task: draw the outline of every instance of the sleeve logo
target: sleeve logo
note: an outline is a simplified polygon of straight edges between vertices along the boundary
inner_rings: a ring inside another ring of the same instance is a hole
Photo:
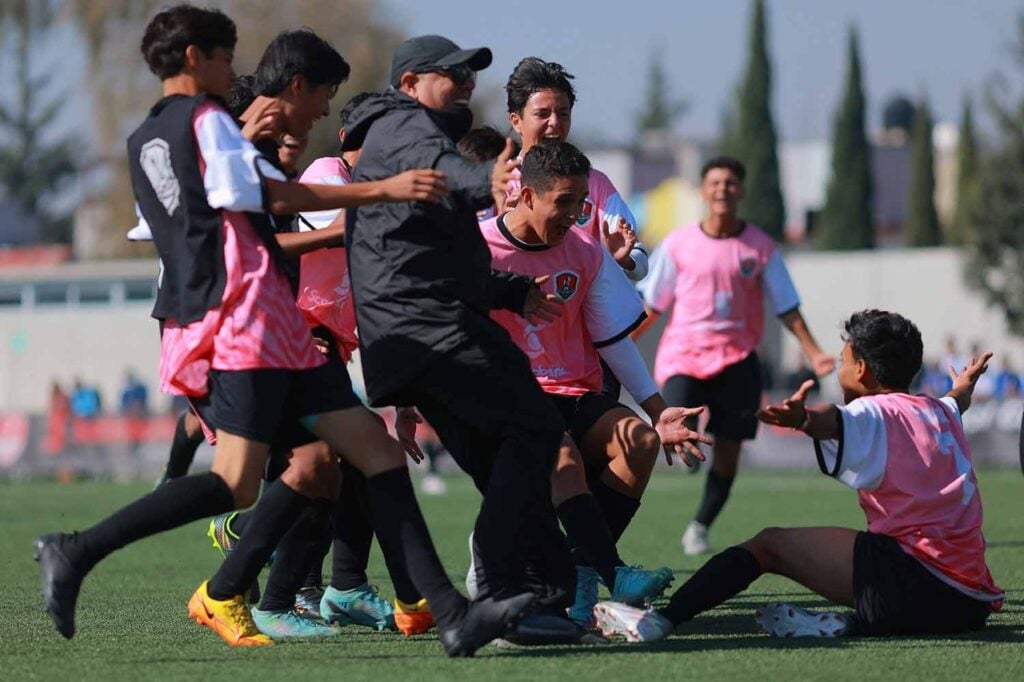
[[[169,215],[173,214],[180,204],[180,186],[172,167],[169,144],[161,138],[156,138],[149,141],[142,146],[140,153],[140,164],[159,200]]]
[[[576,225],[579,227],[585,227],[590,221],[593,215],[593,210],[594,206],[590,199],[586,199],[579,215],[576,221]]]

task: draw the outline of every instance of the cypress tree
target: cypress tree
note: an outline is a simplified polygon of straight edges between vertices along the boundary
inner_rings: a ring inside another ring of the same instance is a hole
[[[828,185],[820,232],[817,241],[820,248],[837,250],[870,248],[874,246],[874,234],[872,208],[872,184],[870,148],[865,130],[866,120],[866,103],[862,85],[861,66],[856,28],[851,27],[849,34],[849,56],[846,89],[834,119],[832,154],[832,174]]]
[[[969,98],[964,98],[957,153],[957,173],[956,205],[952,223],[949,227],[949,241],[954,244],[965,245],[972,241],[974,231],[971,224],[970,213],[970,204],[974,200],[978,179],[978,155],[977,140],[974,126],[971,102]]]
[[[784,235],[785,211],[780,184],[780,176],[777,152],[777,135],[771,112],[771,67],[767,50],[765,9],[763,0],[755,0],[749,36],[749,61],[739,94],[738,129],[739,157],[746,166],[745,197],[741,210],[745,219],[760,226],[775,239],[781,241]]]
[[[907,216],[905,242],[908,246],[922,247],[939,245],[941,241],[939,223],[934,201],[935,183],[932,135],[932,119],[928,102],[923,96],[916,109],[911,132],[910,171],[907,200]]]

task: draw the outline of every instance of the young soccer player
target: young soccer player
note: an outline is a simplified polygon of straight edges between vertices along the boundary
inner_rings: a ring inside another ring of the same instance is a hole
[[[321,210],[384,200],[437,200],[445,191],[442,173],[415,170],[393,179],[343,187],[289,183],[258,162],[258,154],[215,98],[225,98],[234,76],[231,63],[236,37],[234,22],[218,11],[180,5],[159,13],[148,25],[141,47],[149,67],[162,81],[164,96],[128,142],[135,195],[165,266],[154,314],[162,322],[161,387],[190,395],[207,395],[217,426],[217,449],[211,473],[175,479],[82,533],[44,535],[35,542],[46,606],[63,636],[74,636],[74,609],[84,576],[105,556],[135,540],[253,502],[269,447],[281,423],[302,424],[366,473],[375,527],[385,549],[402,557],[430,602],[440,627],[442,643],[450,655],[467,655],[503,631],[534,603],[533,595],[471,605],[453,588],[437,558],[414,497],[401,448],[353,394],[347,376],[317,354],[276,257],[273,231],[261,210],[266,206],[276,213]],[[273,642],[255,628],[240,593],[253,577],[224,570],[242,547],[230,556],[213,580],[202,584],[190,601],[189,614],[235,645],[265,645]],[[261,533],[252,545],[273,547],[310,500],[309,492],[290,488],[288,470],[262,496],[252,526]],[[303,82],[300,87],[313,89],[325,110],[332,89]]]
[[[684,457],[701,455],[693,443],[711,441],[686,431],[669,435],[670,425],[682,417],[697,415],[701,409],[667,408],[628,333],[644,319],[643,303],[625,275],[598,241],[574,226],[588,196],[589,159],[567,142],[550,141],[532,146],[522,159],[520,198],[515,208],[480,225],[491,252],[493,268],[537,277],[547,276],[543,286],[565,303],[563,316],[553,321],[530,322],[505,311],[492,311],[492,317],[501,324],[529,359],[536,378],[563,415],[570,434],[563,441],[552,482],[553,502],[573,548],[577,569],[576,598],[569,617],[584,628],[592,625],[599,578],[617,601],[640,604],[657,596],[672,580],[672,570],[646,571],[624,565],[614,547],[634,516],[663,442],[671,464],[669,445],[681,443]],[[601,358],[605,360],[652,421],[654,429],[602,390]]]
[[[730,157],[718,157],[707,162],[702,170],[701,193],[710,213],[704,221],[676,229],[663,241],[652,258],[650,276],[640,285],[649,318],[632,334],[636,339],[662,314],[671,310],[671,318],[659,342],[654,375],[669,405],[691,406],[707,405],[711,414],[707,430],[714,435],[713,459],[697,514],[681,538],[687,555],[708,552],[707,531],[724,507],[737,473],[741,442],[755,438],[761,394],[761,370],[756,351],[763,335],[764,298],[767,293],[773,311],[799,342],[816,375],[828,374],[834,367],[834,359],[822,352],[799,311],[800,301],[782,258],[782,252],[762,230],[739,219],[738,208],[743,196],[744,166]]]
[[[632,641],[653,641],[667,637],[676,626],[738,594],[765,572],[788,577],[832,602],[852,608],[854,614],[814,613],[792,605],[773,604],[758,612],[757,620],[766,631],[777,636],[803,636],[949,634],[980,629],[1004,596],[986,567],[981,498],[962,421],[978,378],[985,372],[991,352],[974,359],[962,371],[950,370],[954,386],[942,399],[909,394],[909,385],[922,363],[922,339],[916,326],[898,314],[867,309],[854,314],[845,324],[844,346],[838,376],[846,404],[807,409],[803,401],[814,382],[808,381],[785,402],[766,407],[757,414],[764,423],[801,430],[812,439],[820,470],[855,490],[867,521],[867,532],[835,527],[765,529],[751,539],[714,556],[673,595],[668,607],[648,612],[612,603],[599,604],[595,612],[606,634],[623,634]]]
[[[559,64],[545,61],[536,57],[529,57],[520,61],[509,77],[506,86],[508,115],[510,123],[522,141],[522,155],[542,140],[567,140],[571,129],[572,111],[577,97],[572,82],[573,77]],[[600,242],[604,243],[615,260],[633,281],[644,280],[648,271],[647,249],[636,239],[636,220],[621,195],[604,173],[592,167],[589,176],[589,193],[576,224]],[[512,183],[510,197],[514,197],[518,189],[518,183]],[[614,397],[618,398],[618,390],[612,390]]]

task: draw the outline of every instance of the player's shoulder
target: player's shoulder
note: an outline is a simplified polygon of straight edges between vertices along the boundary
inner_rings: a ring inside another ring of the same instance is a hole
[[[495,216],[478,222],[478,226],[485,239],[488,243],[492,243],[500,237],[498,225],[499,216]]]
[[[600,240],[586,230],[570,229],[566,236],[561,247],[572,250],[574,257],[585,258],[587,263],[597,271],[601,266],[605,249]]]
[[[746,223],[744,227],[743,231],[740,235],[740,239],[760,250],[773,251],[777,248],[777,243],[764,229],[757,225],[752,223]]]
[[[699,221],[678,226],[671,230],[662,241],[662,246],[668,249],[675,249],[700,238],[702,234]]]
[[[299,178],[299,182],[309,182],[318,180],[327,177],[335,177],[348,178],[349,174],[341,158],[332,156],[330,157],[320,157],[313,161],[305,170]]]
[[[591,197],[602,196],[608,196],[617,192],[616,188],[608,176],[601,171],[592,167],[589,172],[588,179],[588,183]]]

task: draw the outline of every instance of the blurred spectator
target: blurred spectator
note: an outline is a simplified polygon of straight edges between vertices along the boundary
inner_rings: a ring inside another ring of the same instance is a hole
[[[70,398],[70,407],[73,415],[82,418],[94,418],[100,415],[102,407],[102,403],[100,395],[97,389],[93,386],[85,385],[77,378]]]
[[[951,366],[960,371],[967,365],[967,357],[959,351],[954,337],[948,336],[946,342],[946,349],[945,354],[941,361],[941,368],[944,374],[948,374],[948,370]]]
[[[920,391],[925,394],[934,397],[940,397],[946,394],[952,387],[952,382],[949,376],[947,368],[942,362],[932,361],[926,363],[920,375]]]
[[[120,412],[122,416],[141,417],[148,415],[148,392],[147,388],[136,376],[132,370],[128,370],[125,376],[125,385],[121,392],[120,403]]]
[[[1004,360],[999,369],[995,374],[995,395],[999,400],[1021,396],[1022,382],[1020,375],[1014,371],[1009,361]]]
[[[977,379],[972,399],[983,402],[995,398],[997,393],[996,368],[990,365],[989,369]],[[970,354],[970,358],[965,358],[965,364],[971,358],[979,357],[985,352],[976,341],[971,345]],[[956,367],[959,371],[960,366]]]
[[[45,454],[57,454],[63,451],[66,446],[71,413],[70,398],[57,381],[52,381],[47,420],[47,430],[43,448]]]

